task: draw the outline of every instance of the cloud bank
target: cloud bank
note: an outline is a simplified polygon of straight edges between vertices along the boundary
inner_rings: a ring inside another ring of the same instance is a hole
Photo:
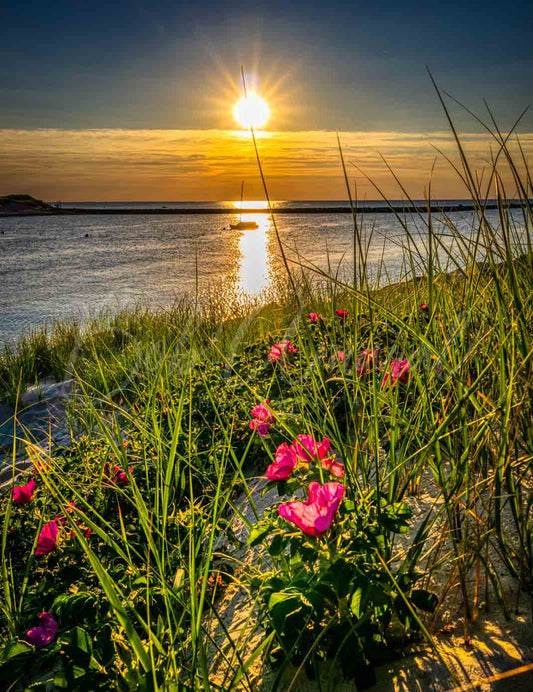
[[[246,132],[219,130],[130,130],[114,129],[80,130],[41,129],[28,130],[0,129],[0,194],[27,192],[44,200],[85,201],[228,200],[238,197],[241,179],[246,180],[247,199],[264,199],[251,139]],[[359,199],[379,199],[379,194],[366,177],[370,178],[389,199],[403,198],[402,193],[383,160],[391,167],[414,199],[424,197],[430,178],[433,196],[441,199],[466,197],[468,192],[446,157],[459,166],[459,159],[454,141],[448,132],[426,133],[384,132],[343,132],[340,137],[351,183],[356,186]],[[345,199],[346,193],[335,132],[329,131],[261,132],[257,140],[262,164],[272,199]],[[472,166],[478,174],[487,176],[491,158],[498,150],[497,144],[485,134],[464,134],[462,141]],[[520,141],[526,158],[533,154],[533,133],[520,134]],[[514,194],[514,187],[502,160],[502,173],[510,197]],[[514,138],[511,149],[520,155]]]

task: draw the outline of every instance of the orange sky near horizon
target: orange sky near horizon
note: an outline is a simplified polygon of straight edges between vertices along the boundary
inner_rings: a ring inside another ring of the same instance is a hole
[[[48,201],[218,201],[239,198],[241,180],[245,179],[245,199],[265,199],[249,134],[245,131],[213,130],[129,130],[123,129],[73,130],[47,129],[23,130],[0,130],[0,194],[26,193]],[[370,177],[390,200],[404,197],[380,156],[385,158],[413,198],[424,198],[435,160],[432,182],[432,196],[439,199],[468,197],[467,190],[448,162],[435,148],[459,163],[456,146],[449,132],[412,133],[406,132],[342,132],[340,136],[352,186],[356,183],[359,199],[380,199],[379,194],[365,176]],[[282,200],[341,200],[347,198],[335,133],[330,131],[258,132],[258,147],[271,198]],[[463,134],[462,139],[472,167],[480,173],[488,170],[491,153],[497,151],[496,143],[483,134]],[[519,137],[526,157],[533,155],[533,134],[527,132]],[[507,193],[511,198],[514,192],[502,161],[502,175],[509,185]],[[519,153],[516,143],[510,146]]]

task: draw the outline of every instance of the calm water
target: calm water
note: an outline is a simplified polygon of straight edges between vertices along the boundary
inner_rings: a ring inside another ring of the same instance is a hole
[[[10,342],[31,329],[68,317],[85,318],[102,310],[137,304],[163,307],[171,305],[177,297],[216,287],[218,295],[260,294],[285,276],[274,231],[269,215],[243,215],[243,220],[255,220],[260,227],[253,231],[227,230],[230,222],[238,219],[234,213],[226,215],[128,216],[28,217],[0,218],[0,343]],[[280,215],[276,222],[290,258],[305,264],[336,272],[345,277],[352,276],[353,231],[350,215],[346,214]],[[367,238],[373,226],[369,257],[369,268],[376,274],[383,258],[380,282],[394,281],[404,274],[402,246],[406,243],[405,235],[391,214],[367,214],[363,220]],[[450,214],[466,237],[471,233],[472,213]],[[413,218],[409,223],[417,244],[423,253],[425,235],[421,222]],[[446,227],[442,223],[443,242],[450,244]],[[179,206],[170,202],[160,206]]]

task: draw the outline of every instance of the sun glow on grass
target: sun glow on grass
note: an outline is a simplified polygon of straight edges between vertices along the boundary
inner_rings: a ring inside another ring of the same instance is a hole
[[[268,120],[270,115],[270,110],[268,105],[265,100],[254,92],[250,92],[247,97],[242,97],[237,103],[234,108],[234,115],[235,119],[239,125],[245,128],[253,127],[254,129],[264,126]]]

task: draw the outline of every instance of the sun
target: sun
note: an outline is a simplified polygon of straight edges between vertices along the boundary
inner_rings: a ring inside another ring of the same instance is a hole
[[[234,107],[234,117],[240,126],[246,128],[253,127],[254,129],[259,128],[265,125],[270,115],[270,110],[268,105],[265,100],[254,92],[250,92],[247,97],[242,97]]]

